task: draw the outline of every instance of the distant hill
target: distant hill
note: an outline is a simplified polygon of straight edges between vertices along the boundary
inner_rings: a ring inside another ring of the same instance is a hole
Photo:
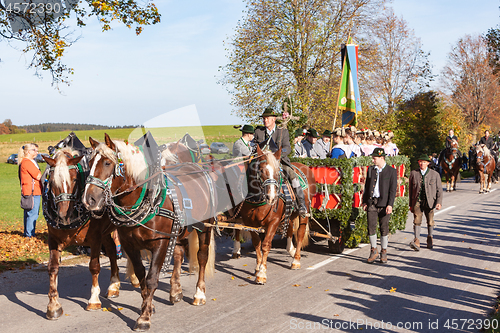
[[[61,123],[43,123],[43,124],[20,126],[17,127],[20,129],[24,129],[28,133],[53,132],[66,131],[70,132],[71,131],[96,130],[110,129],[131,128],[139,127],[137,125],[123,126],[107,126],[92,124],[83,124]]]

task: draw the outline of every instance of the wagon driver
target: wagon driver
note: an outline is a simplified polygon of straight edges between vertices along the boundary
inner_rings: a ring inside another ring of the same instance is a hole
[[[281,165],[286,176],[290,182],[295,193],[299,210],[299,214],[303,217],[308,216],[304,195],[297,176],[291,165],[291,163],[288,157],[291,151],[291,147],[289,139],[289,133],[286,127],[282,128],[278,128],[276,125],[276,117],[279,115],[274,111],[272,107],[267,107],[261,116],[263,120],[264,126],[260,126],[255,129],[254,141],[258,144],[267,140],[271,137],[277,147],[282,149],[281,154]]]

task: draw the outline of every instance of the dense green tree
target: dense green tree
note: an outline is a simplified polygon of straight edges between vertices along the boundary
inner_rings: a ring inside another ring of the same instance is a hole
[[[424,153],[430,155],[435,152],[439,153],[443,147],[440,137],[441,135],[441,129],[439,121],[440,107],[440,101],[436,92],[432,91],[428,91],[419,93],[399,104],[395,115],[398,125],[395,131],[395,141],[400,150],[400,153],[409,157],[411,162],[412,168],[417,166],[417,160],[420,155]]]
[[[489,62],[490,66],[494,69],[494,73],[497,74],[500,70],[500,28],[491,28],[487,33],[485,38],[487,43],[489,56]]]

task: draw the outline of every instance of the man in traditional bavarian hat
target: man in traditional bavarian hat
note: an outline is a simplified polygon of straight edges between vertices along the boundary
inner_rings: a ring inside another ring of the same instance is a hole
[[[305,198],[297,176],[291,165],[288,155],[291,153],[291,147],[289,139],[289,133],[286,127],[284,128],[278,128],[276,125],[276,119],[278,115],[272,107],[267,107],[260,117],[263,118],[264,126],[260,126],[255,129],[254,141],[259,144],[272,138],[278,149],[281,148],[281,165],[285,174],[289,180],[295,193],[299,210],[299,214],[303,217],[308,216],[307,208],[305,202]]]
[[[253,126],[249,125],[244,125],[240,130],[242,134],[241,138],[236,141],[233,145],[233,157],[247,156],[251,155],[253,147],[253,143],[252,141],[254,137],[254,133],[255,131]]]
[[[322,159],[329,157],[330,157],[330,150],[331,138],[332,134],[329,130],[325,130],[322,134],[320,139],[317,140],[317,145],[319,149],[318,150],[319,158]]]
[[[303,141],[305,132],[308,132],[304,129],[300,128],[295,131],[294,148],[294,153],[293,157],[307,157],[307,153],[304,148],[302,143]]]
[[[422,216],[425,215],[428,229],[427,244],[427,248],[432,249],[433,245],[434,209],[439,210],[442,205],[442,189],[441,178],[438,172],[433,170],[428,167],[431,161],[428,155],[424,154],[418,158],[419,169],[411,170],[409,181],[409,204],[410,210],[414,215],[414,239],[409,243],[410,247],[416,251],[420,251],[420,243],[419,239],[421,230]]]
[[[303,141],[303,144],[305,151],[306,149],[307,157],[312,158],[321,158],[320,155],[321,148],[317,143],[317,139],[319,136],[316,130],[312,128],[311,128],[307,131],[306,135],[306,139],[307,140]]]
[[[383,148],[375,148],[372,154],[373,165],[368,168],[367,176],[362,201],[362,207],[367,212],[368,230],[368,234],[371,246],[371,251],[367,263],[374,263],[379,254],[377,250],[377,222],[379,222],[381,235],[381,242],[380,263],[387,263],[387,253],[390,216],[392,212],[397,190],[397,171],[385,163],[385,152]]]

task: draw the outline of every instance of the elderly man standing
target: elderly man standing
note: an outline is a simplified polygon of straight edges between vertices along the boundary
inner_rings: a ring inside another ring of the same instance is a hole
[[[367,263],[374,263],[379,254],[377,250],[377,221],[380,225],[381,241],[380,263],[387,263],[387,254],[389,227],[389,221],[392,212],[397,190],[397,171],[385,162],[385,152],[383,148],[375,148],[372,154],[373,165],[368,168],[367,176],[362,201],[362,208],[367,211],[368,233],[371,246],[371,251]]]
[[[416,251],[420,251],[420,243],[419,239],[421,230],[422,216],[425,215],[428,229],[427,244],[428,249],[433,249],[433,229],[435,224],[434,219],[434,209],[440,210],[442,205],[442,189],[441,178],[437,172],[429,168],[430,158],[424,154],[418,159],[419,169],[411,171],[409,182],[409,202],[410,210],[414,215],[414,239],[409,243],[410,247]]]
[[[240,130],[242,134],[241,138],[236,141],[233,145],[233,157],[247,156],[251,155],[253,149],[253,145],[252,141],[254,137],[254,130],[253,126],[249,125],[244,125]]]

